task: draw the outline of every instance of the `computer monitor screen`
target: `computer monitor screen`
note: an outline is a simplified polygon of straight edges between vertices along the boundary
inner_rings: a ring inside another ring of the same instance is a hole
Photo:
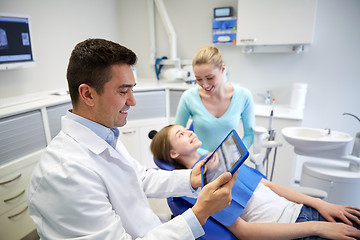
[[[29,17],[9,16],[4,15],[0,15],[0,69],[6,69],[20,67],[24,66],[28,63],[34,63],[34,60],[32,48],[32,43],[30,33],[29,21]]]

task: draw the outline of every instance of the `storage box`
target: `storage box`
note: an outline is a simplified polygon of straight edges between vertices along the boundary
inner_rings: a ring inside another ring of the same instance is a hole
[[[213,18],[212,23],[213,43],[236,43],[236,39],[237,21],[236,17],[226,17],[222,18]]]

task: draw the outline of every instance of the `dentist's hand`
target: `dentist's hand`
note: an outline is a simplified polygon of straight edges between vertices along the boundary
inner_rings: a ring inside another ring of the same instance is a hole
[[[222,210],[230,205],[232,199],[231,192],[233,186],[236,180],[237,172],[232,176],[230,172],[226,172],[220,176],[212,182],[206,185],[200,192],[198,196],[197,202],[195,204],[192,208],[192,210],[199,221],[201,225],[204,225],[209,217],[213,214]]]
[[[202,160],[197,163],[194,167],[192,171],[190,176],[190,180],[191,186],[195,189],[202,186],[201,169],[202,166],[210,155],[209,153],[207,157],[206,157]]]

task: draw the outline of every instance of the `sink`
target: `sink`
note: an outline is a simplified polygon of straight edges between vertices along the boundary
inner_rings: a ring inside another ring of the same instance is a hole
[[[284,138],[289,144],[293,145],[297,154],[306,155],[325,155],[330,157],[343,156],[349,154],[349,146],[353,138],[348,134],[342,132],[325,129],[312,128],[300,127],[287,127],[282,129],[282,134]]]

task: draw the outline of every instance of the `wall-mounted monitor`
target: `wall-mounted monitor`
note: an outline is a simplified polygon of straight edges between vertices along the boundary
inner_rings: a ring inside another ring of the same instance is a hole
[[[17,68],[24,67],[34,66],[35,64],[33,53],[33,49],[30,31],[30,25],[29,16],[13,15],[0,13],[0,70]]]

